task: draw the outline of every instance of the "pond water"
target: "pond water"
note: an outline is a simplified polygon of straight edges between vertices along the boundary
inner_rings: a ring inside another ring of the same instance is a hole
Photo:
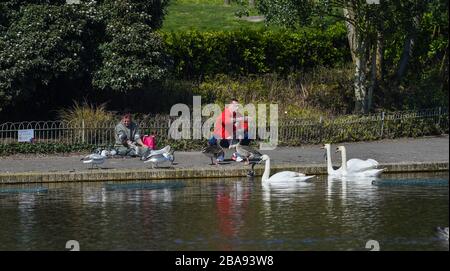
[[[0,250],[65,250],[67,240],[78,240],[81,250],[302,250],[365,250],[366,241],[377,240],[381,250],[449,250],[448,241],[442,239],[435,231],[438,226],[449,226],[449,207],[448,172],[434,174],[384,175],[382,179],[388,181],[375,184],[370,180],[358,179],[334,180],[316,176],[311,182],[292,185],[274,186],[262,185],[259,178],[228,179],[176,180],[136,182],[72,183],[54,184],[0,185]],[[398,180],[407,181],[399,185]]]

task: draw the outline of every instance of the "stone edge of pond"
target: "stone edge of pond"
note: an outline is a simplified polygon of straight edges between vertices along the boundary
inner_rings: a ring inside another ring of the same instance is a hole
[[[40,172],[0,173],[0,184],[6,184],[47,183],[76,182],[105,181],[150,180],[177,179],[223,178],[242,177],[246,177],[248,172],[248,167],[237,168],[215,167],[209,168],[184,168],[162,169],[122,169],[118,170],[104,169],[97,169],[86,171],[82,171]],[[400,173],[445,171],[449,171],[449,161],[444,162],[422,162],[400,163],[389,163],[381,164],[379,168],[386,168],[385,173]],[[299,171],[309,175],[326,175],[326,165],[286,165],[276,165],[271,168],[273,173],[284,170]],[[256,176],[261,176],[264,170],[264,166],[258,166],[254,168]]]

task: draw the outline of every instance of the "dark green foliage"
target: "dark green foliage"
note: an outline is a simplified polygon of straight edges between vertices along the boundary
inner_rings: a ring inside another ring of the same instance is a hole
[[[36,118],[49,118],[60,108],[71,104],[73,99],[79,101],[88,96],[98,97],[98,90],[123,93],[146,89],[156,80],[161,79],[166,69],[165,58],[162,53],[162,41],[153,30],[161,25],[165,7],[168,2],[164,0],[146,1],[131,0],[117,1],[109,0],[99,1],[85,0],[78,4],[69,5],[62,1],[26,1],[12,0],[0,3],[0,11],[7,11],[0,15],[0,110],[6,113],[0,119],[7,115],[13,118],[15,111],[21,113],[33,111]]]
[[[341,65],[349,61],[350,57],[346,41],[345,28],[341,25],[336,25],[327,31],[313,30],[306,29],[297,33],[288,31],[268,31],[244,30],[225,32],[221,31],[215,32],[202,32],[192,31],[180,33],[164,33],[167,53],[173,58],[176,75],[183,78],[200,78],[206,75],[212,75],[220,73],[241,75],[271,73],[269,72],[285,73],[291,71],[306,70],[318,66],[327,66],[331,67]]]
[[[257,6],[260,12],[265,15],[267,22],[280,25],[285,26],[292,28],[308,25],[312,22],[315,5],[313,0],[257,0]]]
[[[77,82],[90,78],[90,75],[95,67],[96,52],[95,43],[97,39],[96,31],[99,27],[99,22],[95,19],[96,15],[89,7],[81,8],[75,8],[69,5],[56,6],[52,5],[29,5],[22,8],[18,14],[16,19],[9,27],[5,35],[0,36],[0,109],[5,103],[18,102],[35,98],[37,102],[48,105],[49,99],[57,99],[65,88],[68,93],[63,94],[70,97],[78,92],[69,86],[81,87]]]
[[[85,144],[77,143],[79,144],[54,143],[33,143],[35,144],[27,143],[13,143],[11,144],[0,144],[0,156],[3,156],[17,154],[46,154],[65,153],[69,153],[86,151],[90,151],[95,150],[96,146]]]

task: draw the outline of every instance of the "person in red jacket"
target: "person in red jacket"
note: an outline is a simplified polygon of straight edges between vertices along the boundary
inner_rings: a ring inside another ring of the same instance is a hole
[[[244,117],[239,113],[237,111],[239,104],[237,99],[232,99],[230,104],[226,107],[219,117],[216,120],[213,136],[216,140],[220,140],[220,145],[226,149],[236,138],[236,133],[237,129],[243,129],[244,125]]]
[[[240,140],[242,145],[246,145],[250,144],[248,132],[248,117],[243,116],[238,112],[239,104],[238,99],[231,99],[231,103],[227,106],[221,114],[216,120],[213,135],[208,141],[208,145],[216,145],[219,141],[219,145],[224,148],[228,148],[230,145],[235,144]],[[239,155],[237,153],[233,153],[231,159],[236,160]],[[224,161],[223,153],[221,156],[217,158],[217,161]]]

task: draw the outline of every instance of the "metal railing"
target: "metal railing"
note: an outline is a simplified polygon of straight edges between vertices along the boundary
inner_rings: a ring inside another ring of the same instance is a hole
[[[386,138],[409,137],[443,134],[448,134],[449,130],[448,108],[436,108],[419,111],[407,111],[387,113],[383,112],[364,116],[352,115],[339,116],[335,118],[321,118],[317,120],[293,118],[285,118],[279,119],[279,143],[287,145],[295,145],[313,143],[373,140]],[[112,145],[115,141],[114,128],[118,121],[97,123],[83,121],[75,122],[53,121],[31,121],[27,122],[9,122],[0,124],[0,144],[17,143],[19,130],[34,129],[34,138],[33,142],[74,144],[79,143],[103,146]],[[136,121],[140,128],[142,134],[156,133],[158,140],[169,139],[168,134],[171,123],[177,118],[166,115],[157,115]]]
[[[448,109],[440,108],[417,111],[407,111],[387,113],[385,112],[363,116],[351,115],[341,116],[334,118],[322,118],[318,121],[297,119],[284,119],[280,120],[279,129],[279,139],[282,144],[291,145],[295,145],[311,143],[338,142],[342,142],[368,140],[376,140],[386,138],[411,137],[416,137],[430,135],[448,134],[449,130],[448,117]]]

